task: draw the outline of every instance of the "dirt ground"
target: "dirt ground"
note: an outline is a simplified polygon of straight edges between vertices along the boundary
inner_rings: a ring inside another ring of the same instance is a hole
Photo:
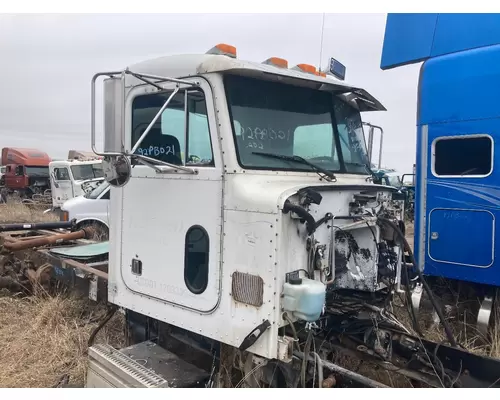
[[[88,299],[77,299],[61,294],[54,296],[43,295],[26,297],[16,296],[4,290],[0,290],[0,387],[40,387],[44,388],[67,384],[78,387],[83,387],[85,378],[87,357],[87,342],[91,334],[106,313],[106,309],[103,305],[97,306]],[[18,204],[12,205],[0,205],[0,223],[11,222],[37,222],[55,220],[53,216],[32,210]],[[393,387],[412,387],[407,379],[373,366],[368,363],[361,365],[352,360],[346,360],[342,364]],[[95,343],[105,342],[119,348],[123,346],[124,319],[122,314],[117,313],[99,333],[96,338]],[[473,329],[469,329],[469,335],[459,337],[461,344],[472,351],[500,358],[500,336],[497,330],[492,343],[476,346]],[[405,326],[410,327],[410,321],[406,307],[400,302],[395,303],[394,313]],[[427,338],[438,342],[444,339],[443,330],[437,326],[424,329],[424,334]],[[412,247],[413,225],[407,225],[408,241]],[[465,327],[455,320],[454,327],[457,331]]]

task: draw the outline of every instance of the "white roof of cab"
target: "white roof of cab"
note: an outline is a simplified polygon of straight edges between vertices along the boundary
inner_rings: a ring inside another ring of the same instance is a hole
[[[387,110],[380,102],[363,89],[353,86],[329,76],[327,78],[291,69],[277,67],[272,65],[241,60],[223,55],[203,54],[188,54],[184,55],[175,55],[162,57],[145,61],[129,66],[128,70],[135,73],[174,78],[179,79],[211,73],[230,73],[239,75],[250,76],[271,80],[278,79],[287,83],[340,93],[346,93],[345,97],[362,111]],[[140,83],[136,79],[129,75],[127,81],[134,84]]]

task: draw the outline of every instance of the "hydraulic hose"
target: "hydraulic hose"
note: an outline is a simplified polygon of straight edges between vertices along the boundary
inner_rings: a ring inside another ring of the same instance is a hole
[[[99,324],[93,331],[90,336],[88,340],[88,347],[91,347],[94,343],[95,338],[98,333],[104,326],[113,316],[117,310],[118,309],[115,305],[111,305],[108,309],[107,313],[103,319]]]
[[[295,340],[294,344],[298,351],[300,351],[299,341],[296,329],[293,322],[286,312],[283,315],[283,319],[287,321],[293,333],[294,340]]]
[[[318,387],[321,388],[323,387],[323,379],[324,381],[323,372],[323,363],[319,355],[315,352],[311,352],[311,355],[315,357],[316,361],[318,377]]]
[[[294,212],[306,221],[306,228],[310,236],[316,229],[316,222],[314,218],[307,210],[302,207],[298,205],[293,204],[288,201],[286,201],[283,208],[283,213]]]
[[[304,347],[304,357],[302,361],[300,377],[301,383],[302,388],[305,388],[306,380],[306,371],[307,363],[312,342],[312,330],[309,330],[307,338]]]
[[[433,294],[431,289],[428,284],[424,278],[420,268],[418,268],[413,252],[410,247],[403,233],[399,227],[393,222],[387,218],[379,217],[378,219],[383,223],[390,226],[399,236],[408,252],[411,261],[415,268],[424,288],[428,295],[433,307],[438,315],[440,321],[443,325],[445,332],[449,342],[452,347],[456,347],[458,346],[450,327],[443,314],[441,309],[438,305]]]

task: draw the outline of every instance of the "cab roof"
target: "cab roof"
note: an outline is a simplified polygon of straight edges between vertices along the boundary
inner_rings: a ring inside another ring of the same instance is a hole
[[[369,111],[385,111],[386,109],[379,101],[365,90],[359,87],[353,86],[322,73],[321,75],[302,71],[298,66],[291,69],[276,65],[242,60],[222,54],[187,54],[183,55],[172,55],[144,61],[130,66],[126,69],[134,73],[181,79],[204,74],[217,73],[233,74],[274,81],[278,80],[285,83],[333,92],[344,96],[346,100],[362,112]],[[127,85],[144,84],[139,79],[127,74]]]

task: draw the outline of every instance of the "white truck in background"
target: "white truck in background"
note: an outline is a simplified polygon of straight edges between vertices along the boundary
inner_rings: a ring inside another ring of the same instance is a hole
[[[50,161],[49,166],[53,210],[58,210],[68,200],[91,192],[104,181],[104,176],[102,166],[102,160],[93,155],[87,153],[70,150],[68,156],[68,160]]]
[[[91,226],[98,231],[98,235],[102,238],[107,237],[109,232],[109,215],[110,193],[110,186],[107,182],[103,182],[93,190],[77,197],[75,197],[64,202],[60,209],[59,214],[61,221],[68,221],[75,220],[77,230],[87,226]]]

